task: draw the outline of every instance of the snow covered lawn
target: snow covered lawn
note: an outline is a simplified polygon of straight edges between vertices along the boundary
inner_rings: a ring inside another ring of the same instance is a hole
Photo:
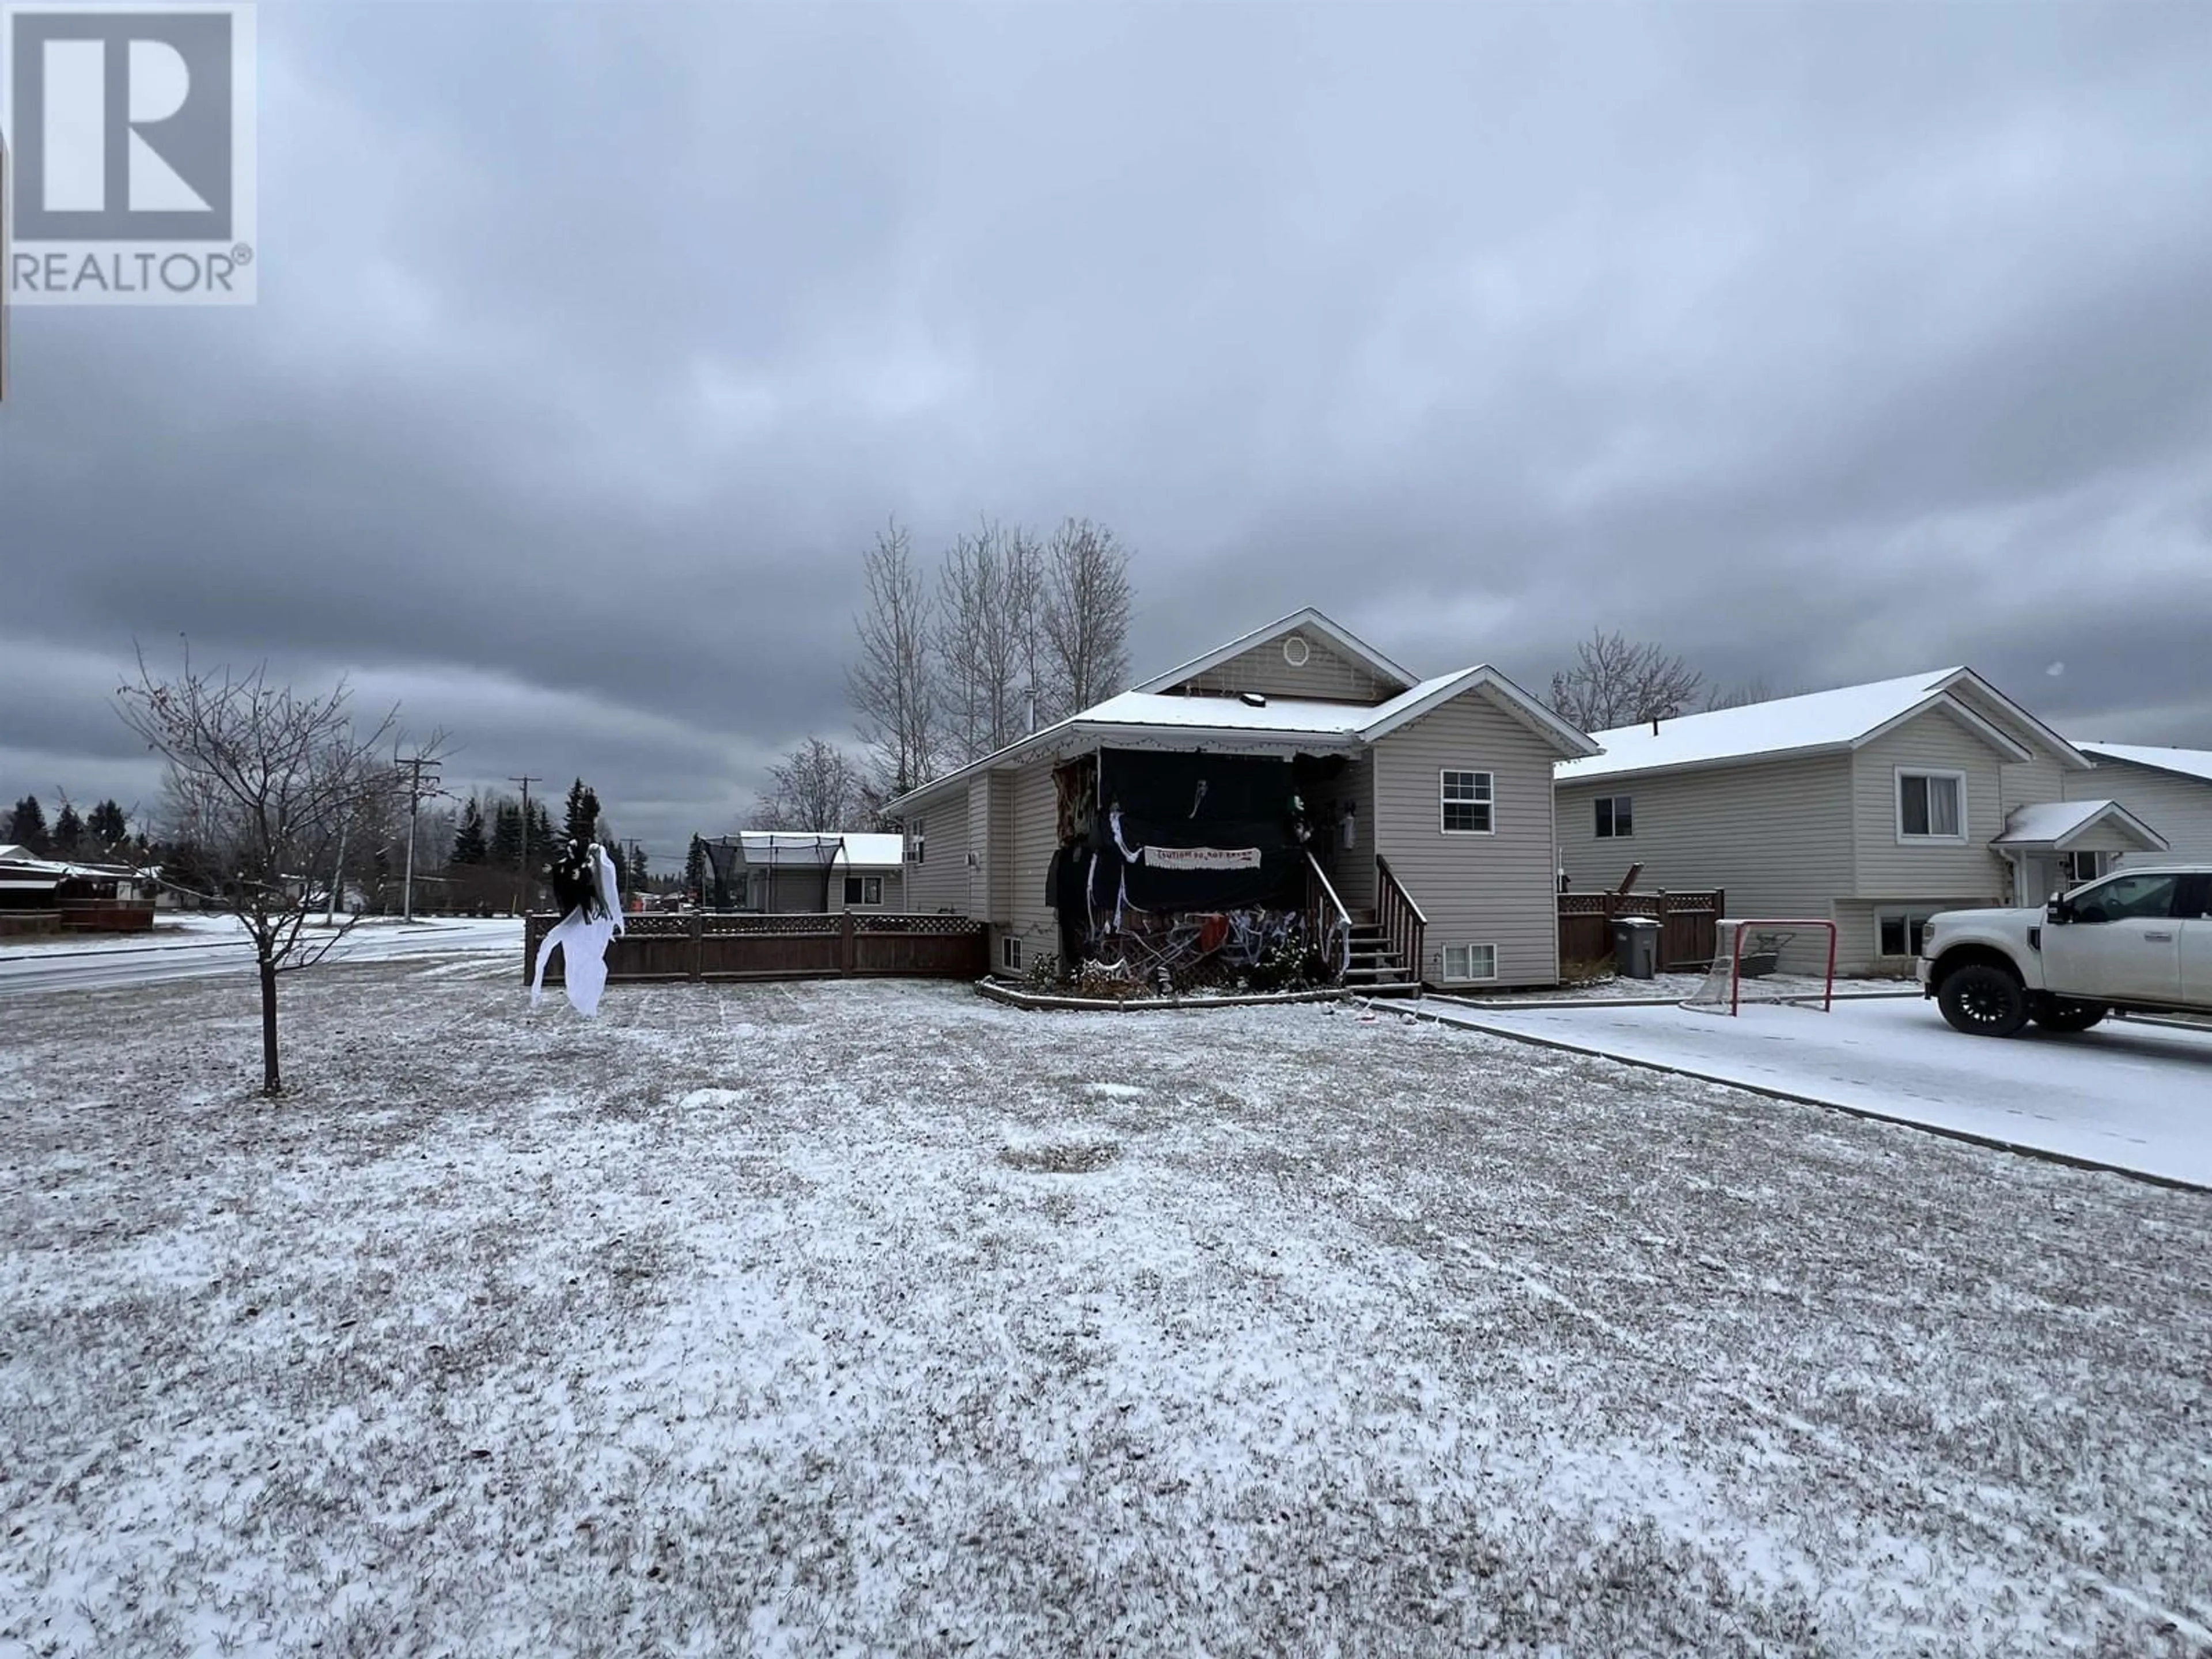
[[[288,986],[289,1101],[254,1102],[252,986],[218,979],[11,1004],[0,1078],[0,1653],[640,1654],[2185,1654],[2212,1638],[2212,1200],[1424,1022],[1315,1006],[1188,1014],[1031,1015],[940,985],[613,988],[600,1022],[526,1012],[511,961],[344,968]]]
[[[1518,1032],[1616,1058],[1681,1068],[1715,1079],[1782,1090],[1797,1096],[2212,1188],[2212,1034],[2137,1021],[2111,1021],[2079,1036],[2052,1036],[2033,1028],[2008,1041],[1971,1037],[1953,1031],[1932,1002],[1915,998],[1838,1003],[1831,1013],[1763,1005],[1730,1018],[1670,1007],[1590,1007],[1567,1009],[1431,1009],[1495,1031]]]

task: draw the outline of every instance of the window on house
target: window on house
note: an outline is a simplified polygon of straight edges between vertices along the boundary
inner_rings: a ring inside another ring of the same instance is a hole
[[[926,842],[925,838],[926,821],[918,819],[913,823],[910,837],[910,860],[916,865],[926,863]]]
[[[1001,962],[1004,968],[1011,971],[1020,972],[1023,966],[1022,940],[1011,934],[1001,937]]]
[[[2065,884],[2069,887],[2097,879],[2103,872],[2104,854],[2094,851],[2069,853],[2063,855],[2063,868]]]
[[[1931,908],[1881,912],[1877,917],[1877,954],[1885,957],[1917,957],[1922,951],[1925,922],[1938,911]]]
[[[1444,769],[1440,774],[1441,830],[1446,834],[1488,834],[1493,832],[1493,774],[1484,771]]]
[[[1443,976],[1447,981],[1490,980],[1496,978],[1496,947],[1492,945],[1460,945],[1444,946]]]
[[[1964,841],[1966,835],[1964,806],[1964,774],[1954,772],[1899,772],[1897,775],[1899,836],[1904,840]]]
[[[845,878],[845,902],[848,905],[879,906],[883,902],[883,878],[879,876]]]
[[[1601,839],[1632,838],[1633,829],[1632,797],[1624,796],[1600,797],[1595,799],[1595,837]]]

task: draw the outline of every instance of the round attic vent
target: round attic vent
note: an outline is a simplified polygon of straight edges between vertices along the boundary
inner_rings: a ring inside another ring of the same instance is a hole
[[[1294,667],[1302,667],[1309,662],[1310,653],[1309,645],[1301,635],[1293,634],[1285,638],[1282,647],[1283,654],[1286,663]]]

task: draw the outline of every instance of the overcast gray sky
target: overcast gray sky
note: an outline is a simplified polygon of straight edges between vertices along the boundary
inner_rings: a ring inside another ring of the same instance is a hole
[[[860,550],[894,514],[929,550],[975,518],[1103,518],[1136,549],[1135,668],[1160,666],[1310,602],[1424,673],[1485,659],[1534,687],[1593,625],[1661,640],[1713,676],[1802,690],[1967,661],[2079,736],[2212,745],[2212,5],[1084,5],[264,4],[261,9],[261,295],[252,311],[18,310],[13,399],[0,413],[0,795],[155,798],[109,701],[133,641],[354,684],[461,740],[452,782],[583,774],[665,871],[690,832],[727,830],[772,757],[810,732],[850,738],[842,687]]]

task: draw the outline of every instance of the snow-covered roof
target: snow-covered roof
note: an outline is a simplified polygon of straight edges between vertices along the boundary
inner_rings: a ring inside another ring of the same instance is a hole
[[[831,861],[840,866],[896,867],[903,861],[903,838],[896,833],[821,831],[805,832],[747,830],[739,832],[748,863],[817,863],[824,844],[841,842],[842,845]]]
[[[1112,743],[1115,734],[1149,731],[1188,732],[1194,741],[1212,738],[1267,746],[1324,750],[1352,750],[1374,742],[1466,691],[1484,687],[1562,753],[1590,753],[1592,741],[1492,667],[1480,665],[1425,680],[1379,705],[1244,695],[1170,695],[1139,690],[1121,693],[902,796],[884,809],[895,814],[980,772],[1041,756],[1079,732]]]
[[[2164,746],[2124,744],[2075,738],[2075,745],[2094,758],[2122,761],[2212,782],[2212,750]]]
[[[2164,851],[2169,847],[2165,839],[2115,801],[2107,800],[2037,803],[2017,806],[2008,817],[2004,832],[1991,844],[1997,847],[2049,847],[2060,849],[2097,824],[2107,822],[2134,835],[2146,850]]]
[[[1605,752],[1594,757],[1562,762],[1554,769],[1559,783],[1577,783],[1632,773],[1710,766],[1847,750],[1859,746],[1927,708],[1939,706],[2022,761],[2028,753],[2017,741],[1983,719],[1947,689],[1972,671],[1950,668],[1663,720],[1608,730],[1594,734]],[[2014,707],[1993,689],[1972,677],[1988,697]]]

